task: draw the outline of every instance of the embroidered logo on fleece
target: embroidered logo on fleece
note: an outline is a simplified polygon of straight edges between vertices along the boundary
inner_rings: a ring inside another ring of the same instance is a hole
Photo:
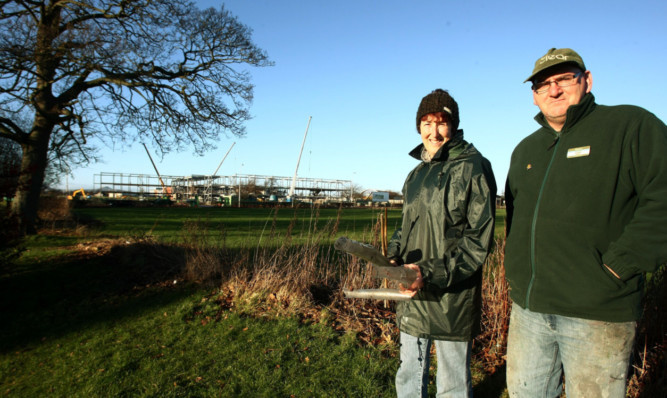
[[[589,156],[590,154],[590,146],[583,146],[585,147],[580,147],[572,148],[568,149],[567,154],[567,158],[575,158]]]

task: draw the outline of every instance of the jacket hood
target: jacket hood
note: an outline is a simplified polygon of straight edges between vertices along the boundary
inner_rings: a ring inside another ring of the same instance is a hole
[[[473,145],[464,140],[464,134],[462,129],[458,129],[454,134],[451,139],[446,142],[436,153],[433,157],[431,161],[444,161],[467,157],[478,153]],[[423,142],[409,152],[410,156],[418,160],[422,160],[421,155],[424,147]]]

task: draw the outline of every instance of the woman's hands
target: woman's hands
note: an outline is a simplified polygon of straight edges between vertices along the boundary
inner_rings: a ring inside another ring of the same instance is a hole
[[[419,268],[416,264],[405,264],[404,267],[414,270],[416,272],[417,276],[414,282],[410,286],[406,287],[402,284],[399,284],[399,289],[402,293],[410,295],[412,298],[417,293],[419,289],[421,289],[424,285],[421,272]]]

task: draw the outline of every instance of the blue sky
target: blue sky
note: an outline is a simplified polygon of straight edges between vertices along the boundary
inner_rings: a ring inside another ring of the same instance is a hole
[[[667,84],[664,73],[667,62],[667,4],[664,0],[539,2],[535,1],[365,1],[237,0],[227,1],[197,0],[201,8],[224,6],[253,30],[253,41],[267,53],[276,66],[250,70],[255,88],[251,112],[254,118],[246,123],[246,137],[221,137],[217,149],[201,157],[189,151],[170,154],[161,159],[152,151],[159,172],[164,175],[212,174],[232,144],[236,142],[217,175],[243,174],[293,176],[308,119],[312,118],[298,173],[300,177],[351,180],[365,189],[400,191],[406,175],[417,163],[406,154],[421,141],[415,127],[415,115],[420,99],[435,88],[448,89],[459,105],[461,124],[466,139],[474,144],[492,163],[501,194],[512,150],[520,140],[538,127],[533,118],[539,109],[533,104],[529,84],[522,83],[531,72],[535,60],[552,47],[571,47],[581,54],[593,77],[593,92],[599,104],[630,104],[642,106],[667,122]],[[155,174],[141,143],[125,149],[102,147],[103,162],[78,170],[66,181],[70,189],[93,188],[93,175],[102,172]]]

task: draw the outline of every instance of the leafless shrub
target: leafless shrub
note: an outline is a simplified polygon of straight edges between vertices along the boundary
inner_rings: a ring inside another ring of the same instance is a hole
[[[65,227],[75,227],[74,219],[71,213],[71,205],[65,196],[50,194],[40,197],[38,216],[42,228],[53,230]]]
[[[496,239],[494,250],[488,258],[485,266],[482,284],[482,322],[480,335],[475,339],[476,351],[476,356],[481,362],[486,372],[492,374],[505,363],[505,356],[507,347],[507,336],[511,306],[508,291],[508,285],[505,278],[504,259],[505,239]]]
[[[185,221],[182,236],[182,244],[185,249],[185,255],[184,276],[187,280],[201,282],[211,283],[222,276],[225,268],[226,256],[225,231],[221,230],[220,234],[212,238],[208,237],[209,229],[205,222],[197,221]]]
[[[653,274],[647,284],[643,307],[643,317],[638,323],[636,340],[632,358],[632,370],[628,386],[627,396],[633,398],[643,398],[664,396],[667,389],[667,306],[667,266],[663,266],[659,271]]]

